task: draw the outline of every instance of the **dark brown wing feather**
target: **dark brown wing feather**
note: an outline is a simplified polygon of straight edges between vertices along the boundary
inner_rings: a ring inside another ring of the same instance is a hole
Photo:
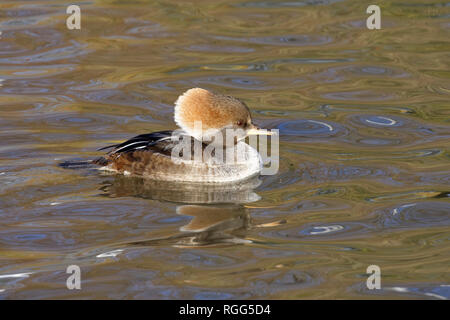
[[[127,154],[127,158],[136,151],[147,151],[156,152],[168,155],[170,154],[172,142],[171,137],[174,131],[162,131],[139,135],[119,144],[112,145],[98,149],[98,150],[113,149],[104,156],[93,160],[93,163],[103,166],[108,166],[112,161],[116,161],[120,157]]]
[[[183,166],[175,166],[171,159],[172,150],[182,139],[187,138],[194,144],[194,139],[179,132],[169,131],[162,131],[140,135],[132,138],[122,143],[106,147],[101,149],[114,148],[104,156],[93,160],[93,163],[102,166],[107,166],[111,169],[121,172],[127,171],[134,175],[143,175],[144,171],[147,176],[152,176],[155,172],[167,172],[180,170],[184,170]],[[174,135],[177,135],[176,139],[173,139]]]

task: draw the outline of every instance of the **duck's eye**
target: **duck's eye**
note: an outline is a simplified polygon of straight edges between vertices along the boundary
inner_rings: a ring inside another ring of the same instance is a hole
[[[238,126],[242,126],[243,122],[241,121],[237,121],[236,124]]]

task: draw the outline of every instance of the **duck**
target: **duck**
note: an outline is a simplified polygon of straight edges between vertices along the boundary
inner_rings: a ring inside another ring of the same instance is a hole
[[[256,149],[245,142],[245,138],[253,135],[273,135],[272,131],[261,129],[253,123],[250,110],[242,100],[231,96],[217,93],[201,88],[192,88],[181,94],[175,102],[174,113],[174,121],[179,127],[175,130],[167,130],[138,135],[124,142],[104,147],[97,150],[110,150],[104,155],[92,161],[100,170],[118,173],[123,175],[147,178],[152,180],[176,182],[199,183],[233,183],[246,180],[259,175],[262,169],[263,163],[260,155]],[[233,133],[229,139],[229,132]]]

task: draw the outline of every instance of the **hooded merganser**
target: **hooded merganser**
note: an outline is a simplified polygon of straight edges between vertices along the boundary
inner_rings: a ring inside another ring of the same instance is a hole
[[[258,152],[244,141],[245,136],[258,134],[269,135],[273,133],[257,128],[252,122],[250,112],[246,104],[234,97],[217,94],[201,88],[194,88],[187,91],[179,97],[175,103],[174,120],[181,130],[169,131],[163,131],[139,135],[125,142],[98,149],[100,150],[112,148],[106,155],[93,161],[94,163],[103,166],[99,169],[157,180],[209,183],[227,183],[240,181],[259,174],[262,168],[262,161]],[[173,156],[176,149],[179,154],[180,143],[188,138],[193,147],[200,146],[202,153],[200,161],[194,156],[181,153],[182,158]],[[216,139],[230,129],[236,133],[233,139],[226,142],[217,147],[218,140],[223,143],[223,139]],[[240,160],[228,161],[223,159],[223,152],[227,155],[230,150],[239,156]],[[206,153],[212,146],[217,148],[211,152]]]

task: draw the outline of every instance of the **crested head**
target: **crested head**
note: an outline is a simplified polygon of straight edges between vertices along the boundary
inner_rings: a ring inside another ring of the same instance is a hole
[[[250,111],[246,105],[238,99],[233,97],[214,93],[204,89],[198,88],[194,88],[188,90],[177,99],[175,106],[174,119],[178,126],[188,134],[198,139],[207,139],[216,133],[224,129],[241,129],[245,131],[253,127]],[[201,127],[199,130],[199,123]]]

